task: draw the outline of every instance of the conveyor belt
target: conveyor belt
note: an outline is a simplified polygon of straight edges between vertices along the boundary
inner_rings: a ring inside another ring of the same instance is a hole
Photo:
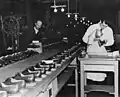
[[[41,54],[33,56],[34,57],[30,57],[24,60],[22,60],[18,62],[12,64],[2,68],[0,68],[0,82],[2,82],[8,78],[12,77],[13,76],[17,73],[22,71],[31,66],[37,65],[35,64],[39,62],[42,60],[47,59],[55,55],[60,52],[62,51],[54,49],[53,49],[51,50],[50,50]],[[32,87],[27,88],[29,87],[26,87],[26,89],[29,90],[25,92],[27,93],[22,93],[22,96],[20,97],[38,97],[36,96],[40,94],[40,93],[45,91],[50,83],[66,68],[67,68],[69,64],[70,64],[77,54],[76,54],[79,50],[80,49],[78,45],[77,45],[75,46],[74,46],[70,49],[68,49],[69,53],[70,53],[70,55],[69,59],[67,59],[63,62],[61,66],[57,68],[57,70],[52,72],[50,75],[45,78],[40,82],[36,82],[36,85]],[[73,52],[74,53],[71,53],[69,52]],[[72,51],[74,50],[74,52]]]
[[[0,68],[0,82],[2,82],[9,77],[13,76],[18,72],[22,71],[27,68],[31,66],[35,65],[35,63],[39,62],[41,60],[46,59],[54,55],[59,52],[61,51],[57,50],[51,50],[47,52],[45,52],[43,53],[29,58],[22,60],[7,66],[2,68]]]
[[[45,92],[45,90],[46,90],[48,86],[54,78],[56,78],[67,66],[68,68],[68,66],[76,56],[77,54],[76,53],[81,49],[79,48],[72,54],[71,58],[70,58],[63,63],[62,66],[58,67],[56,71],[52,72],[52,74],[46,77],[43,81],[39,82],[33,87],[28,89],[28,93],[27,91],[24,95],[24,97],[37,97],[37,94],[38,96],[41,92]],[[72,49],[73,51],[74,46]]]

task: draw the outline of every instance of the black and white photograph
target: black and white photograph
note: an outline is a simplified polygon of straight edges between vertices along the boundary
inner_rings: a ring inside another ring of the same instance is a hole
[[[119,81],[120,68],[119,64],[120,56],[120,0],[0,0],[0,97],[120,97]]]

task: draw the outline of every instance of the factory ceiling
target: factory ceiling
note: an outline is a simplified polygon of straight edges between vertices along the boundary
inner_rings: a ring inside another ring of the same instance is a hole
[[[114,9],[120,10],[120,0],[69,0],[70,4],[70,5],[75,6],[76,6],[76,1],[80,7],[81,5],[83,9],[94,9],[95,11],[95,8],[99,8],[99,9],[103,8]],[[33,2],[47,4],[53,4],[54,2],[54,1],[57,3],[55,4],[63,3],[61,4],[66,4],[67,5],[68,0],[32,0],[28,0],[29,2]],[[0,1],[0,8],[2,8],[4,4],[4,2],[10,3],[11,5],[11,2],[19,2],[17,3],[22,2],[27,0],[1,0]],[[73,8],[75,8],[74,6]]]
[[[119,5],[120,7],[120,0],[69,0],[70,3],[71,4],[75,5],[73,4],[76,2],[78,2],[80,6],[81,6],[86,9],[89,8],[87,9],[101,8],[115,9],[120,9]],[[36,1],[41,1],[43,3],[53,3],[54,1],[57,3],[55,4],[60,3],[64,3],[65,5],[68,1],[68,0],[38,0]]]

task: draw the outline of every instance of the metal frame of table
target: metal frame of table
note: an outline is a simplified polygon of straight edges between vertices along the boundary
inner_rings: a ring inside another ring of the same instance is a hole
[[[113,90],[109,88],[105,88],[104,86],[100,88],[97,90],[101,89],[100,90],[104,89],[103,91],[111,92],[115,92],[113,93],[115,97],[118,97],[119,96],[118,91],[118,60],[114,58],[109,59],[111,58],[81,58],[79,59],[80,63],[80,83],[81,83],[80,85],[81,97],[86,97],[85,91],[85,87],[87,84],[86,78],[87,76],[85,72],[88,71],[103,71],[105,72],[110,71],[114,72],[114,87],[113,85],[114,89]],[[96,86],[95,89],[97,89]]]

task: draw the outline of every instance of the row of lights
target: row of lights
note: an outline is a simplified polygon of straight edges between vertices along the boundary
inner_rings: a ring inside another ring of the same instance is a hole
[[[61,12],[64,12],[66,10],[63,8],[67,6],[63,5],[60,5],[58,6],[51,6],[51,8],[54,8],[54,12],[57,13],[58,11],[58,9],[56,8],[61,7]],[[78,16],[79,13],[70,13],[66,13],[69,19],[71,15],[72,14],[76,15],[74,16],[76,17],[74,17],[77,22]]]
[[[71,15],[74,15],[74,18],[76,21],[78,25],[81,22],[83,24],[87,26],[90,26],[93,23],[86,19],[86,17],[81,17],[80,20],[77,19],[79,18],[78,15],[79,15],[79,13],[77,13],[77,8],[76,8],[76,13],[71,13],[69,12],[69,2],[68,2],[68,13],[66,13],[68,18],[70,18],[71,17]],[[56,5],[56,1],[54,0],[54,5],[53,6],[51,6],[51,8],[54,8],[54,11],[56,13],[58,10],[57,8],[61,8],[61,12],[64,12],[66,10],[64,8],[67,7],[66,5]],[[72,21],[70,21],[70,24],[72,24]],[[76,25],[73,26],[76,27]],[[68,26],[67,24],[66,26]],[[69,0],[68,0],[69,1]]]
[[[86,19],[86,17],[81,17],[79,21],[78,19],[76,22],[76,24],[73,25],[75,28],[77,23],[78,26],[78,24],[82,23],[84,25],[89,26],[93,24],[91,21]],[[74,23],[71,21],[70,20],[69,24],[66,25],[67,27],[72,24]]]
[[[65,9],[66,5],[54,5],[52,6],[50,7],[55,9],[54,10],[55,14],[58,10],[57,8],[61,8],[61,12],[64,12],[65,11],[64,7]]]
[[[91,21],[86,19],[86,17],[82,17],[80,21],[82,23],[87,26],[89,26],[93,24]]]
[[[64,12],[66,10],[63,8],[61,8],[61,12]],[[54,10],[55,13],[58,11],[56,7]]]

